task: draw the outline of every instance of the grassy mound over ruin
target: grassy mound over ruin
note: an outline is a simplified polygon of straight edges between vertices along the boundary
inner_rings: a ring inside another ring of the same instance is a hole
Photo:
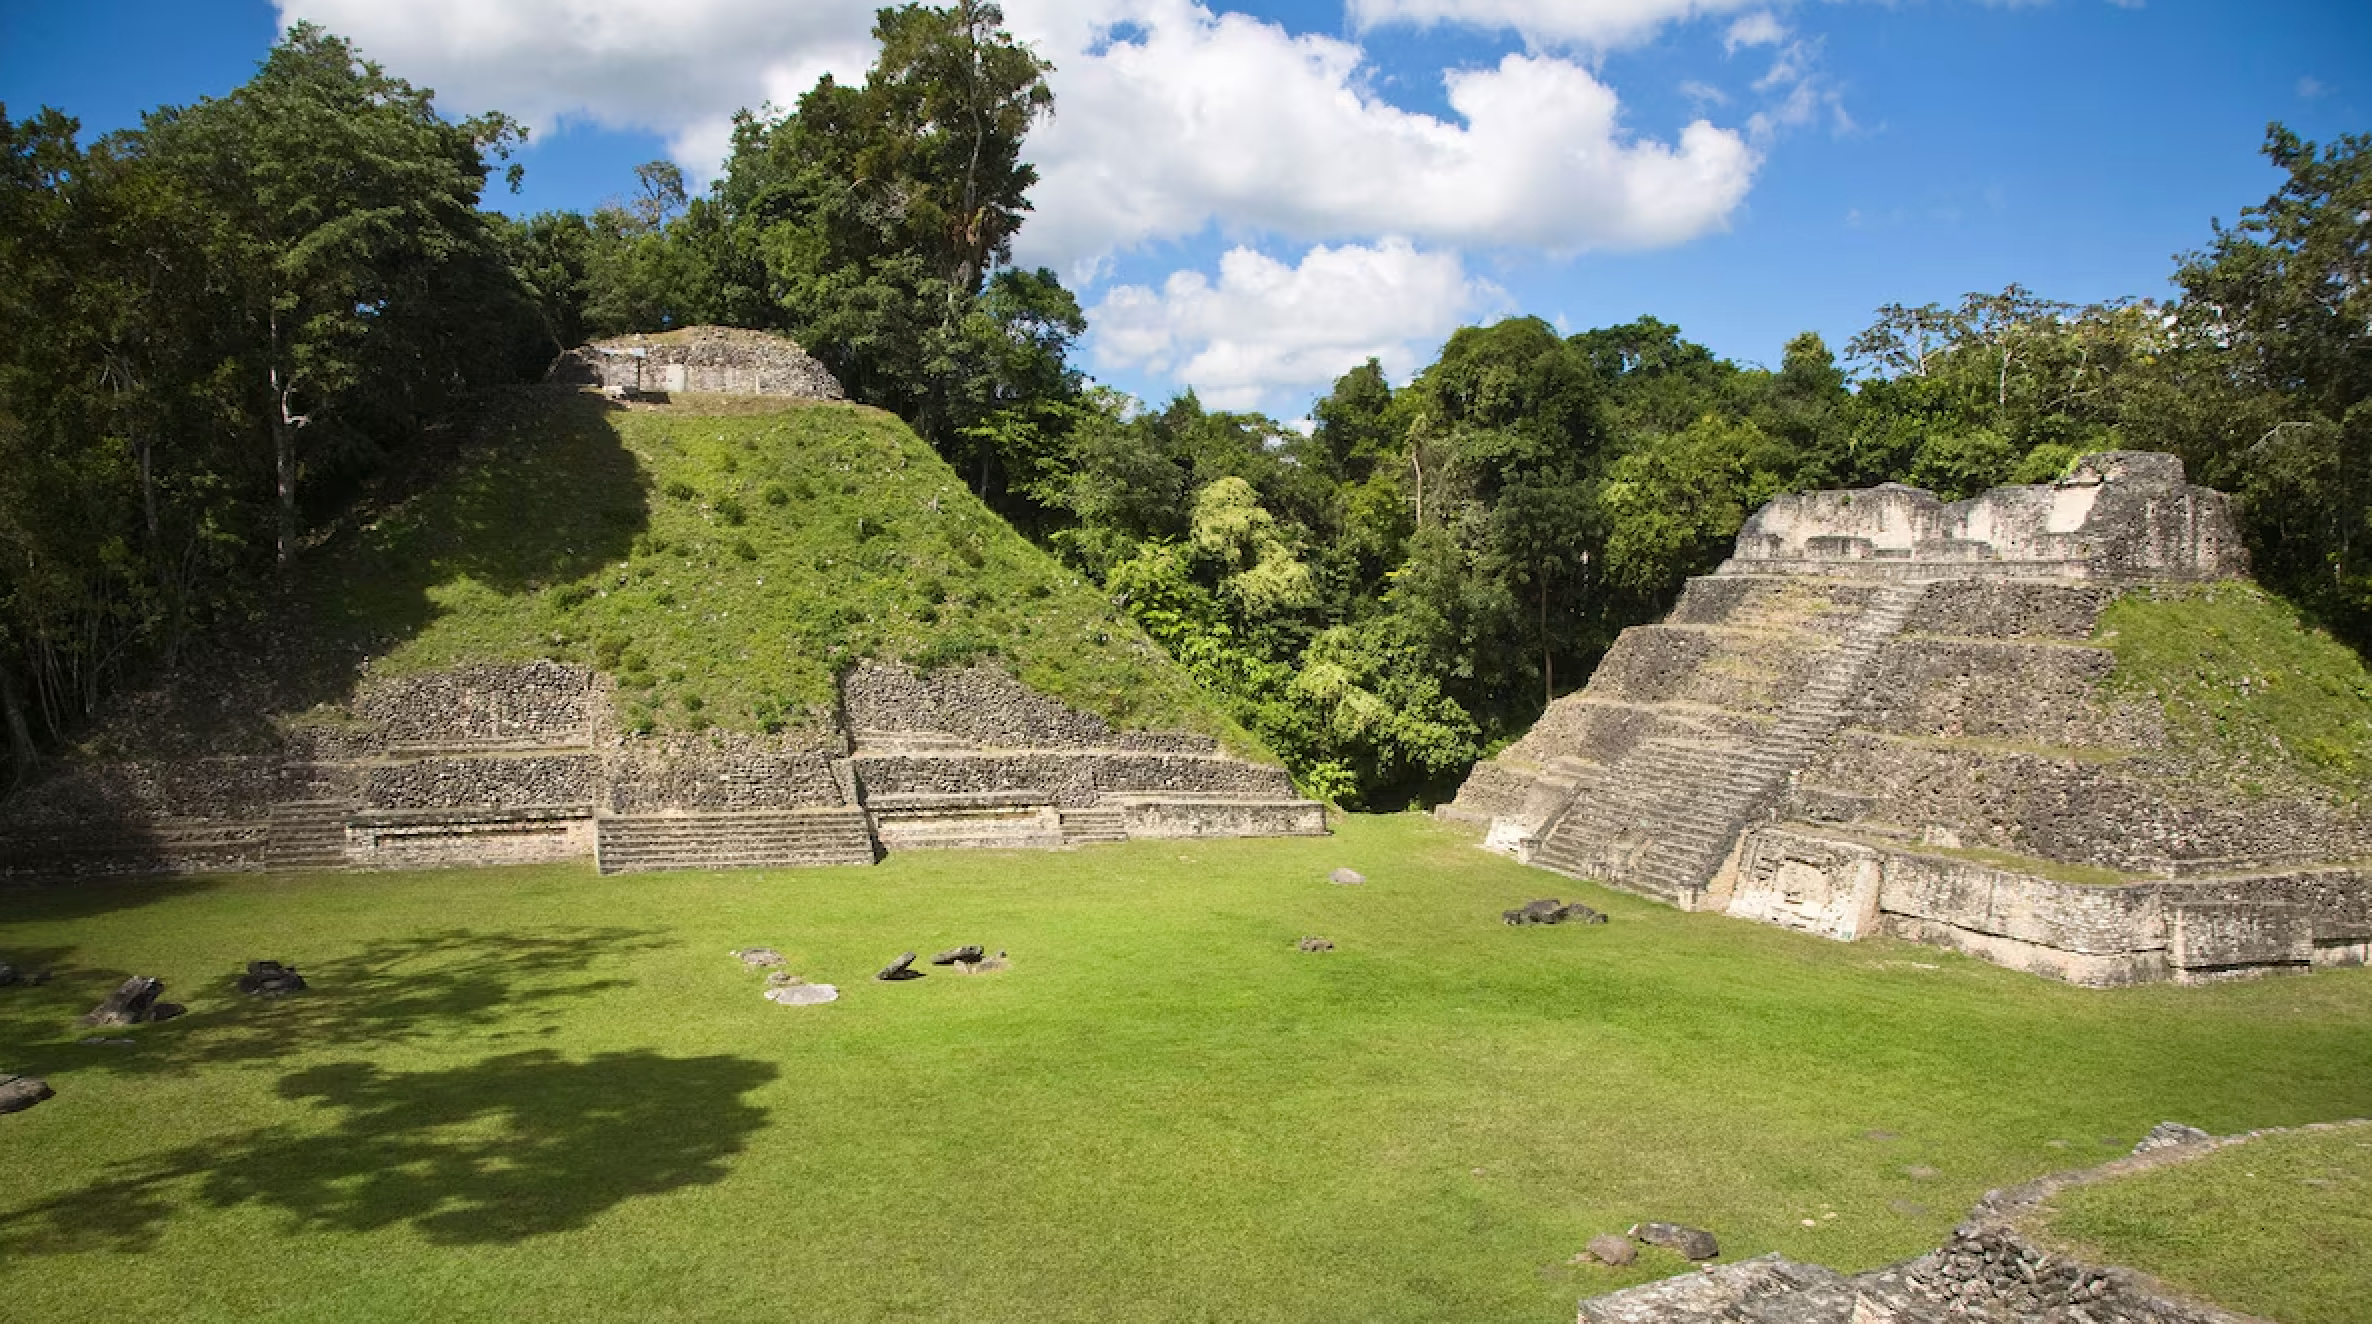
[[[893,415],[859,406],[725,399],[624,409],[588,394],[539,391],[510,397],[449,472],[337,538],[308,572],[309,614],[337,653],[370,655],[377,674],[543,658],[591,664],[618,679],[622,722],[640,731],[775,730],[828,718],[837,673],[861,657],[904,661],[926,668],[982,661],[1006,666],[1034,689],[1126,727],[1199,729],[1246,753],[1255,747],[1133,623],[977,501],[950,467]]]
[[[1710,1228],[1732,1260],[1768,1251],[1856,1270],[1931,1250],[1985,1190],[2115,1157],[2166,1117],[2224,1132],[2372,1113],[2372,969],[2210,986],[2083,990],[1890,939],[1848,944],[1659,905],[1522,868],[1424,816],[1351,817],[1331,839],[1136,843],[1049,853],[903,852],[874,868],[598,877],[585,865],[362,876],[279,875],[40,890],[0,907],[0,958],[59,972],[44,987],[0,989],[0,1068],[45,1076],[58,1097],[0,1121],[0,1301],[24,1320],[710,1320],[753,1313],[782,1321],[1283,1322],[1571,1321],[1575,1298],[1686,1269],[1665,1251],[1622,1271],[1569,1264],[1589,1236],[1655,1217]],[[157,974],[190,1014],[91,1045],[74,1019],[129,971]],[[1009,971],[881,984],[869,976],[898,953],[967,942],[1011,951]],[[815,1009],[773,1006],[728,950],[767,943],[843,998]],[[272,1004],[240,998],[229,981],[259,956],[297,964],[314,989]],[[1506,927],[1499,911],[1550,894],[1608,912],[1606,926]],[[1364,887],[1327,884],[1337,865],[1364,872]]]
[[[2192,587],[2157,587],[2123,595],[2101,615],[2095,638],[2117,655],[2112,684],[2119,692],[2162,704],[2171,741],[2202,769],[2245,791],[2308,784],[2352,801],[2372,785],[2372,674],[2360,656],[2327,634],[2304,623],[2293,608],[2249,584],[2223,583]]]
[[[2061,1193],[2039,1229],[2087,1261],[2136,1267],[2180,1290],[2240,1311],[2290,1324],[2358,1324],[2372,1314],[2372,1199],[2372,1125],[2268,1136],[2196,1160]]]

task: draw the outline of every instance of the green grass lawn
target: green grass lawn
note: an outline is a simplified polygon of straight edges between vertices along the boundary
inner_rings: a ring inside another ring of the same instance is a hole
[[[2043,1221],[2044,1233],[2087,1259],[2137,1267],[2176,1287],[2285,1324],[2360,1324],[2372,1315],[2372,1126],[2264,1137],[2195,1161],[2061,1193]]]
[[[1058,853],[905,853],[875,868],[598,878],[588,867],[130,884],[0,895],[0,956],[60,971],[50,986],[0,990],[0,1067],[46,1075],[59,1097],[0,1122],[0,1303],[22,1320],[416,1320],[1560,1321],[1578,1297],[1683,1268],[1659,1251],[1625,1273],[1567,1265],[1588,1236],[1653,1217],[1713,1228],[1732,1258],[1769,1250],[1852,1269],[1930,1249],[1984,1189],[2109,1157],[2169,1117],[2221,1131],[2372,1113],[2372,970],[2203,988],[2075,989],[1902,943],[1843,944],[1641,902],[1485,856],[1461,830],[1414,817],[1350,818],[1333,839],[1129,844]],[[72,1019],[129,971],[158,974],[191,1014],[90,1047]],[[881,985],[869,975],[899,952],[967,941],[1012,951],[1009,972]],[[823,1008],[777,1008],[727,950],[768,943],[846,996]],[[1497,911],[1541,894],[1584,899],[1613,916],[1608,926],[1509,929]],[[316,990],[273,1005],[240,1000],[228,981],[257,956],[297,963]],[[1366,872],[1362,888],[1323,882],[1336,864]],[[1331,937],[1335,952],[1297,952],[1303,934]]]

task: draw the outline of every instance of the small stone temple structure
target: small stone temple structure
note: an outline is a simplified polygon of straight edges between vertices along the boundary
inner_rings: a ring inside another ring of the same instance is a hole
[[[788,337],[761,332],[700,325],[664,333],[628,335],[594,342],[563,354],[550,371],[553,381],[595,386],[612,396],[656,396],[682,394],[757,395],[812,400],[843,400],[843,390],[827,369]]]
[[[602,872],[873,863],[883,850],[961,847],[1045,848],[1146,837],[1324,834],[1324,807],[1298,797],[1283,769],[1230,756],[1200,733],[1123,731],[1031,691],[998,669],[977,666],[922,675],[895,665],[862,664],[841,678],[841,722],[785,736],[627,737],[613,720],[610,681],[585,667],[542,662],[475,666],[364,682],[350,701],[274,726],[261,749],[176,751],[171,758],[74,760],[0,805],[0,880],[122,873],[463,866],[594,858]]]
[[[1489,848],[1691,909],[1710,909],[1848,940],[1879,932],[1959,949],[1998,963],[2089,985],[2200,979],[2366,961],[2372,942],[2372,825],[2362,808],[2299,792],[2249,796],[2194,776],[2169,752],[2160,708],[2108,690],[2114,655],[2091,641],[2100,612],[2125,591],[2245,575],[2245,557],[2224,495],[2188,484],[2176,457],[2139,451],[2092,454],[2059,484],[2001,488],[1955,504],[1902,485],[1781,496],[1749,518],[1717,573],[1692,580],[1666,621],[1625,631],[1581,692],[1558,700],[1524,738],[1475,770],[1443,815],[1485,825]]]

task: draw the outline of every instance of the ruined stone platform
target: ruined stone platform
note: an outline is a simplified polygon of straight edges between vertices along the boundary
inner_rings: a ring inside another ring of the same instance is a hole
[[[69,761],[0,806],[0,881],[119,874],[456,867],[594,859],[602,872],[872,864],[886,851],[937,848],[1053,848],[1140,838],[1324,834],[1324,806],[1299,798],[1283,768],[1235,758],[1198,733],[1124,731],[1030,691],[1005,673],[984,666],[922,675],[902,667],[865,663],[842,676],[839,707],[851,723],[775,736],[628,737],[614,721],[608,680],[585,667],[543,662],[473,667],[366,682],[343,711],[289,724],[271,752],[233,756]]]
[[[2168,752],[2161,712],[2106,688],[2115,657],[2091,641],[2100,612],[2128,590],[2242,576],[2246,564],[2225,496],[2187,483],[2174,456],[2113,451],[2088,457],[2060,484],[1997,489],[1957,504],[1902,486],[1778,497],[1749,519],[1717,573],[1691,581],[1666,621],[1625,631],[1580,693],[1558,700],[1524,738],[1475,770],[1442,815],[1485,826],[1487,846],[1556,872],[1596,879],[1688,909],[1710,909],[1848,940],[1878,932],[1954,948],[2001,964],[2086,984],[2212,979],[2363,962],[2372,954],[2372,827],[2361,807],[2298,793],[2245,798],[2187,780]]]

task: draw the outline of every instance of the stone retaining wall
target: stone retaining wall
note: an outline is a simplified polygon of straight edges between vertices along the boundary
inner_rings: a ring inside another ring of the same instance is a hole
[[[601,759],[590,753],[502,758],[431,758],[367,768],[361,804],[366,810],[424,810],[567,806],[589,812],[601,780]]]
[[[2141,880],[2119,884],[2068,883],[1999,866],[1827,834],[1800,825],[1757,828],[1746,835],[1727,913],[1844,941],[1884,934],[1962,951],[1997,964],[2090,986],[2115,986],[2171,978],[2185,982],[2301,970],[2317,965],[2363,964],[2372,945],[2372,868],[2341,866],[2195,880]]]
[[[1189,732],[1119,732],[985,667],[921,674],[869,663],[846,678],[847,707],[888,741],[853,759],[846,729],[763,737],[716,732],[689,738],[627,739],[613,729],[604,678],[582,667],[539,662],[365,680],[348,705],[313,708],[282,726],[279,755],[68,764],[0,806],[0,879],[287,868],[404,868],[580,859],[599,849],[598,821],[621,821],[604,867],[745,867],[872,860],[876,848],[863,802],[872,794],[908,802],[885,814],[886,836],[914,844],[1063,844],[1057,807],[1110,813],[1109,835],[1231,835],[1323,831],[1322,810],[1297,797],[1283,769],[1220,755],[1210,737]],[[959,803],[982,792],[1028,791],[1042,830],[964,834],[949,824],[978,808]]]
[[[356,716],[369,726],[372,742],[386,748],[568,747],[590,745],[603,715],[597,675],[586,668],[546,660],[516,665],[479,665],[373,680],[364,685],[352,706]]]
[[[860,740],[874,733],[908,733],[944,736],[986,749],[1091,748],[1198,754],[1215,753],[1216,741],[1200,733],[1116,731],[1105,720],[1031,691],[1002,670],[987,666],[939,669],[924,675],[904,666],[864,662],[843,677],[842,698],[847,721]]]

